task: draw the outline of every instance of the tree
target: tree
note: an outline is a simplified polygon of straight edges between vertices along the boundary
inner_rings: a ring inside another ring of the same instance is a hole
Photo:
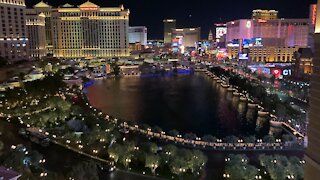
[[[29,155],[28,154],[30,161],[31,165],[36,166],[38,166],[40,162],[40,160],[44,159],[43,158],[43,155],[41,154],[37,151],[31,151]]]
[[[255,143],[256,141],[256,137],[251,135],[252,136],[248,136],[244,138],[244,142],[247,143]]]
[[[233,136],[229,136],[225,138],[224,137],[224,142],[229,143],[238,143],[236,142],[240,139],[238,137],[231,135]]]
[[[245,171],[244,169],[245,173],[243,179],[246,180],[251,180],[255,179],[255,178],[259,171],[258,170],[255,166],[250,165],[246,165],[245,167]]]
[[[185,139],[194,140],[197,138],[196,134],[192,133],[188,133],[184,135],[184,137]]]
[[[133,154],[129,153],[126,154],[121,157],[120,156],[121,161],[124,166],[124,167],[128,169],[129,168],[129,164],[131,163],[133,156]]]
[[[211,135],[207,135],[203,136],[202,140],[206,142],[216,142],[217,140],[217,138]]]
[[[195,172],[200,170],[204,167],[208,160],[208,159],[201,151],[197,150],[193,150],[192,153],[191,159],[189,163],[190,167],[188,168],[190,168],[192,173],[196,173]]]
[[[176,156],[178,149],[176,146],[172,145],[169,144],[169,145],[164,146],[160,155],[161,155],[161,158],[162,164],[166,164],[169,163],[170,160]]]
[[[158,126],[154,126],[152,129],[153,132],[157,133],[161,133],[162,131],[162,129]]]
[[[118,162],[119,158],[125,154],[124,150],[122,146],[118,144],[114,144],[116,145],[111,146],[108,150],[109,157],[116,163]]]
[[[158,167],[159,167],[160,163],[160,159],[158,155],[151,154],[147,154],[146,157],[145,163],[145,167],[146,167],[150,168],[152,173],[155,175],[155,172]]]
[[[268,135],[267,135],[263,138],[263,142],[268,143],[275,143],[275,139],[274,136]]]
[[[159,149],[157,145],[157,144],[150,142],[148,142],[144,144],[144,147],[145,151],[153,154],[156,154]]]
[[[178,148],[176,146],[172,145],[167,145],[163,147],[163,152],[168,155],[171,156],[175,156],[177,154]]]
[[[73,179],[82,180],[98,180],[99,178],[98,174],[97,167],[96,163],[93,161],[84,161],[86,162],[82,162],[72,168],[71,172],[69,173],[69,177],[72,177]]]
[[[24,164],[23,160],[25,157],[25,153],[24,151],[20,151],[20,148],[18,148],[16,149],[11,151],[7,154],[6,155],[4,161],[4,166],[10,168],[14,168],[16,170],[22,170],[24,168]]]
[[[180,177],[181,177],[182,174],[186,172],[188,168],[187,164],[185,160],[179,156],[175,158],[170,162],[169,168],[170,166],[170,171],[174,174],[175,174]]]
[[[286,143],[285,142],[293,141],[293,139],[292,135],[286,134],[285,133],[282,137],[282,142]]]
[[[172,130],[171,130],[167,133],[171,136],[176,137],[179,135],[179,131],[178,131],[174,129]]]

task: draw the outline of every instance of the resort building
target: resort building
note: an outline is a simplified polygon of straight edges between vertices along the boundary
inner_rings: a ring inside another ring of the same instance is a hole
[[[0,0],[0,55],[6,59],[11,62],[28,59],[29,58],[28,49],[28,37],[26,25],[26,11],[25,13],[26,8],[24,0]]]
[[[32,9],[27,9],[26,14],[26,22],[28,33],[29,41],[30,57],[33,58],[39,58],[43,57],[47,55],[46,42],[46,37],[45,20],[45,16],[43,13],[39,13]]]
[[[77,7],[67,4],[53,10],[51,14],[52,18],[53,53],[54,57],[73,58],[109,57],[120,57],[129,56],[129,41],[128,37],[129,21],[129,10],[124,8],[123,6],[117,7],[106,7],[108,8],[101,7],[88,1]]]

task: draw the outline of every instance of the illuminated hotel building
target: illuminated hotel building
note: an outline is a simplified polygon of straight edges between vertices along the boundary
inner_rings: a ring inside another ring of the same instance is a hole
[[[17,61],[21,60],[28,59],[28,40],[25,15],[26,15],[25,9],[26,9],[24,0],[0,0],[0,56],[4,57],[10,61]]]
[[[31,58],[39,58],[43,57],[47,55],[46,43],[46,39],[45,20],[45,15],[42,13],[38,13],[32,9],[27,9],[26,14],[26,22],[28,33],[30,54]]]
[[[47,4],[42,1],[34,5],[32,10],[38,14],[43,13],[45,17],[45,27],[46,45],[47,53],[53,54],[52,35],[52,25],[51,18],[52,6],[51,6]]]
[[[319,115],[320,109],[320,11],[318,11],[316,17],[315,36],[314,34],[315,42],[315,47],[314,59],[313,63],[314,67],[312,77],[311,84],[310,107],[309,119],[308,130],[308,146],[305,157],[306,161],[304,177],[305,180],[313,180],[320,176],[320,145],[319,147],[320,141],[320,113]],[[317,7],[320,8],[320,1],[318,1]]]
[[[55,57],[72,58],[80,58],[84,57],[88,58],[93,57],[120,57],[129,56],[129,43],[128,39],[129,19],[129,11],[122,6],[118,7],[109,7],[107,8],[101,7],[88,1],[77,7],[74,7],[68,4],[60,7],[52,11],[52,24],[53,46],[53,53]]]
[[[243,19],[239,20],[233,21],[227,23],[227,42],[230,42],[235,39],[250,39],[258,37],[261,38],[276,38],[284,40],[285,46],[289,46],[291,47],[295,46],[306,47],[308,46],[309,34],[309,19],[278,19],[266,20],[256,19],[258,20],[252,19]]]
[[[176,20],[174,19],[165,19],[164,21],[163,19],[164,27],[164,44],[171,44],[172,42],[172,29],[176,29]]]
[[[266,10],[256,9],[258,10],[253,10],[252,13],[252,19],[270,20],[274,19],[278,19],[278,11],[272,10]]]
[[[290,63],[294,61],[294,56],[295,52],[300,48],[298,46],[290,47],[264,46],[266,47],[260,46],[262,47],[249,47],[248,50],[248,57],[251,62],[275,63]],[[243,53],[239,51],[239,47],[237,46],[228,46],[228,54],[230,59],[237,58],[239,58],[239,54]]]
[[[201,29],[200,27],[196,28],[190,28],[176,29],[172,29],[172,39],[178,44],[176,45],[187,47],[196,47],[198,42],[200,41],[200,37]]]

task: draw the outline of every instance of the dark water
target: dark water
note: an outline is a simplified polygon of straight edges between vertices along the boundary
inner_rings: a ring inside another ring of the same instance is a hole
[[[98,108],[109,114],[128,121],[134,121],[138,123],[145,123],[151,126],[157,125],[167,131],[175,129],[182,133],[192,132],[202,136],[206,134],[211,134],[219,137],[223,137],[229,135],[237,135],[245,133],[254,133],[254,130],[242,125],[243,117],[238,111],[239,103],[232,97],[231,93],[227,93],[226,90],[203,74],[192,74],[190,75],[183,75],[168,77],[152,77],[144,78],[134,77],[112,80],[97,81],[94,85],[88,88],[88,97],[93,105]]]

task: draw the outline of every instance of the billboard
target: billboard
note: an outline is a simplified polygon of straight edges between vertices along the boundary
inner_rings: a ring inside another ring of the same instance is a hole
[[[227,34],[227,27],[216,27],[216,38],[219,39],[226,34]]]
[[[246,53],[240,53],[239,56],[239,60],[248,60],[249,59],[249,55]]]

